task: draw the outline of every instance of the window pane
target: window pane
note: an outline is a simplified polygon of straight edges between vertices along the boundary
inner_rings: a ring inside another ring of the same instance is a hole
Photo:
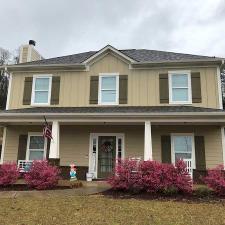
[[[188,101],[188,89],[186,88],[176,89],[178,88],[173,88],[172,91],[172,101]]]
[[[35,96],[34,103],[48,103],[48,91],[35,91]]]
[[[191,153],[175,153],[175,162],[179,161],[177,160],[186,159],[191,159]]]
[[[188,152],[192,152],[192,137],[190,136],[177,136],[175,137],[174,138],[174,150],[175,154],[177,152],[181,153],[179,152],[184,152],[184,153]]]
[[[178,74],[174,75],[173,73],[172,78],[172,87],[188,87],[188,75],[186,74]]]
[[[30,151],[30,155],[29,160],[43,160],[44,152],[42,151]]]
[[[102,103],[111,103],[116,102],[116,91],[102,91]]]
[[[102,77],[102,82],[101,86],[102,84],[102,89],[116,90],[116,78],[115,76],[113,77]]]
[[[31,136],[30,139],[30,144],[29,149],[42,149],[43,151],[44,147],[44,137],[40,136]]]
[[[49,78],[36,78],[35,83],[35,90],[49,90]]]

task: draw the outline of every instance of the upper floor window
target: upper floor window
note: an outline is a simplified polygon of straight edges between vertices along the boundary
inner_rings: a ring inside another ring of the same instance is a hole
[[[191,76],[189,71],[171,71],[173,72],[169,72],[169,102],[172,104],[190,104],[192,103],[191,88]]]
[[[117,74],[101,74],[99,77],[99,99],[98,103],[101,105],[116,105],[118,104],[119,94],[119,75]]]
[[[31,103],[34,105],[46,105],[50,104],[51,91],[52,79],[51,75],[34,75],[33,79],[32,92],[32,98]]]

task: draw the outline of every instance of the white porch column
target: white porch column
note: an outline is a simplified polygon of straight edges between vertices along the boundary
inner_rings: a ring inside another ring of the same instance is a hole
[[[3,164],[4,160],[5,147],[6,141],[6,137],[7,127],[3,127],[3,133],[2,148],[1,157],[0,164]]]
[[[149,121],[145,121],[145,129],[144,144],[144,158],[145,162],[146,160],[150,160],[154,159],[152,157],[152,142],[151,127],[151,122]]]
[[[225,168],[225,132],[224,131],[225,127],[222,126],[221,129],[221,137],[222,145],[223,159],[223,164]]]
[[[52,136],[53,140],[52,138],[50,145],[49,158],[52,159],[58,159],[59,157],[59,135],[60,131],[59,122],[57,121],[53,121],[52,126]]]

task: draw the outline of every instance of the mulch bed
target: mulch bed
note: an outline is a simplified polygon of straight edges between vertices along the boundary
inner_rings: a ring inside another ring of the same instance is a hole
[[[216,195],[212,192],[207,195],[203,196],[201,196],[197,193],[194,190],[193,194],[173,194],[169,195],[161,194],[155,194],[143,192],[139,193],[131,193],[123,191],[116,191],[112,189],[108,189],[110,190],[105,191],[99,194],[107,197],[117,199],[128,199],[147,200],[151,200],[170,201],[189,202],[187,203],[195,202],[200,203],[204,202],[211,203],[216,203],[221,202],[225,207],[225,197],[220,197]]]
[[[68,180],[60,180],[57,186],[51,189],[47,189],[50,190],[60,190],[76,188],[82,187],[82,182],[78,181],[75,181],[71,182]],[[0,192],[7,191],[32,191],[37,190],[33,188],[29,188],[25,183],[18,183],[5,187],[0,187]]]

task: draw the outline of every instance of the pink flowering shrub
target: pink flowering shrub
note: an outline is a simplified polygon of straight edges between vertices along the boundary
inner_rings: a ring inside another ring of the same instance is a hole
[[[33,162],[30,168],[29,172],[25,173],[24,177],[26,184],[27,182],[28,187],[37,189],[39,190],[50,189],[54,187],[58,184],[58,180],[60,179],[60,170],[55,166],[50,166],[46,160],[41,161],[37,160],[38,161],[33,161]]]
[[[140,161],[137,165],[137,161],[127,160],[121,160],[117,165],[115,169],[114,175],[108,179],[109,184],[111,185],[114,190],[122,190],[134,192],[140,191],[144,191],[152,193],[167,193],[173,191],[173,192],[190,193],[192,192],[192,180],[190,176],[186,170],[186,164],[182,161],[178,161],[175,166],[171,164],[164,164],[154,161]]]
[[[19,171],[17,167],[16,163],[5,163],[1,165],[0,166],[0,186],[5,186],[3,187],[11,185],[15,183],[19,177]]]
[[[220,165],[215,168],[210,170],[208,170],[208,174],[204,179],[205,184],[210,188],[217,194],[220,196],[225,196],[225,175],[224,166],[222,165]]]

